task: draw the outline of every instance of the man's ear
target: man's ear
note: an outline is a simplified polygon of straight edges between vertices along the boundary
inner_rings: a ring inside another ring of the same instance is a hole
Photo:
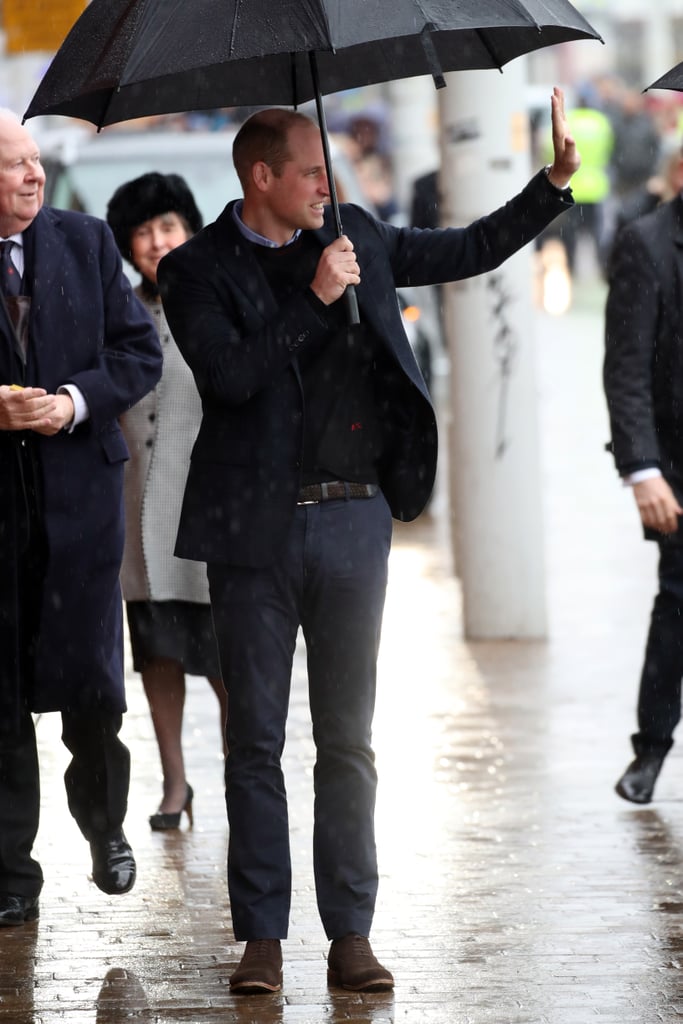
[[[252,179],[256,188],[260,191],[267,191],[273,176],[272,168],[268,164],[263,161],[257,161],[252,167]]]

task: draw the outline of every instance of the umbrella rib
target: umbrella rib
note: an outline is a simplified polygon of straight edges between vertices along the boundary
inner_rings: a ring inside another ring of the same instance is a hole
[[[478,29],[477,28],[476,33],[498,70],[502,73],[503,69],[503,63],[493,47],[484,33],[484,30]]]
[[[242,0],[237,0],[234,11],[231,31],[230,36],[229,51],[231,57],[234,51],[234,46],[237,30],[237,25],[242,5]]]
[[[107,124],[107,115],[111,107],[113,99],[120,91],[120,85],[117,85],[116,90],[111,90],[106,99],[106,103],[97,122],[97,133],[101,132],[103,127]]]
[[[508,0],[509,3],[513,10],[524,17],[540,32],[542,31],[541,26],[535,18],[530,13],[523,3],[519,2],[519,0]]]

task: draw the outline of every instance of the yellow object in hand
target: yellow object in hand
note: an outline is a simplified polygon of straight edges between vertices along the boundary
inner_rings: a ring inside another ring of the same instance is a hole
[[[16,384],[12,384],[9,386],[9,390],[13,391],[17,391],[24,390],[24,387],[20,385]]]

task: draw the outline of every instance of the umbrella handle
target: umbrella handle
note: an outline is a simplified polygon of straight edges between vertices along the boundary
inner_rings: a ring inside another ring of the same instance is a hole
[[[360,323],[360,318],[355,286],[353,285],[348,285],[345,290],[344,297],[347,313],[348,324],[352,326]]]
[[[322,98],[315,52],[311,51],[309,55],[309,61],[321,136],[324,159],[329,186],[331,203],[335,222],[337,237],[341,237],[343,233],[340,215],[338,199],[332,165],[325,113]],[[356,295],[355,286],[347,285],[344,295],[349,326],[354,326],[360,324],[359,308]]]

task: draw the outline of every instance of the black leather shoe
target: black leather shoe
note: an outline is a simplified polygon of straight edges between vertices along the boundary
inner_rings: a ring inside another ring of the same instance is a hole
[[[39,916],[39,897],[28,897],[10,894],[0,894],[0,926],[15,926],[37,920]]]
[[[136,864],[132,850],[121,828],[97,837],[90,840],[93,870],[93,880],[99,889],[110,895],[123,894],[132,889],[136,876]]]
[[[639,754],[628,767],[615,786],[616,791],[623,799],[640,804],[645,804],[651,801],[656,781],[663,764],[665,755],[648,753],[650,754]]]

